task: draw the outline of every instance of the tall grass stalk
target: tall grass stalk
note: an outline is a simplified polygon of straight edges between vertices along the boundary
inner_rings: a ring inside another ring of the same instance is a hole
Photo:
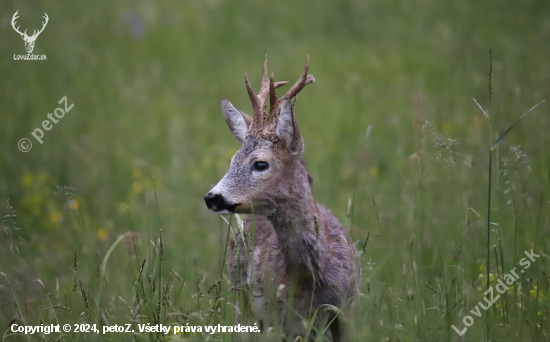
[[[486,244],[487,252],[486,270],[487,278],[487,290],[489,289],[490,263],[490,228],[491,222],[490,218],[491,212],[491,198],[492,176],[492,150],[491,146],[492,132],[491,120],[490,116],[492,108],[492,95],[493,91],[492,86],[492,47],[489,52],[490,52],[488,87],[489,87],[489,105],[488,110],[486,115],[488,128],[489,148],[489,159],[488,188],[487,215],[487,246]],[[489,340],[489,335],[488,337],[489,330],[487,332],[487,340]],[[487,325],[488,330],[490,325]]]
[[[166,305],[163,305],[162,298],[162,268],[164,252],[164,247],[162,237],[162,226],[160,214],[160,210],[156,191],[156,187],[154,182],[154,178],[152,176],[155,200],[157,211],[157,215],[159,227],[159,257],[158,288],[159,293],[158,297],[157,310],[157,315],[158,321],[160,324],[161,315],[162,313],[162,323],[165,324],[166,322]],[[164,334],[160,333],[156,333],[162,335],[162,340],[164,340]]]
[[[492,150],[493,150],[491,141],[492,137],[492,129],[490,117],[492,106],[492,91],[493,93],[492,84],[492,47],[489,51],[489,78],[488,76],[489,104],[488,109],[486,112],[479,103],[475,99],[473,99],[483,113],[487,121],[488,133],[489,157],[488,162],[489,166],[488,171],[488,182],[487,205],[487,232],[486,255],[486,289],[488,290],[490,286],[490,242],[491,208],[491,197],[492,175]],[[490,332],[490,318],[488,313],[486,317],[486,339],[490,340],[489,336]]]
[[[25,323],[25,320],[23,315],[18,301],[12,286],[11,283],[8,278],[4,272],[0,272],[0,276],[1,275],[5,277],[11,292],[15,302],[18,309],[21,320]],[[26,336],[29,341],[31,341],[30,339],[30,335],[27,334]],[[5,334],[2,340],[2,342],[5,338],[6,336]],[[6,330],[6,334],[8,331],[9,330]]]
[[[118,244],[126,238],[131,232],[127,232],[127,233],[120,235],[111,246],[108,250],[103,259],[100,269],[99,286],[98,291],[96,297],[96,310],[98,317],[102,318],[101,311],[101,298],[104,285],[107,281],[106,282],[105,276],[107,265],[107,263],[112,253]]]
[[[222,288],[222,284],[224,277],[224,273],[226,262],[227,250],[228,246],[232,220],[233,219],[233,215],[231,215],[228,222],[227,234],[226,235],[225,244],[222,261],[220,273],[219,278],[217,284],[216,301],[215,305],[217,309],[221,309],[221,301],[220,303],[222,292],[221,294]],[[226,306],[224,306],[224,309],[223,314],[225,318],[225,310]]]

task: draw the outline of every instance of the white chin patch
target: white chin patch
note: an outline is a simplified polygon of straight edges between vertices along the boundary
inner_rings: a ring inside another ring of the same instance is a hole
[[[216,214],[225,215],[229,215],[233,213],[226,209],[222,209],[224,210],[211,210]]]

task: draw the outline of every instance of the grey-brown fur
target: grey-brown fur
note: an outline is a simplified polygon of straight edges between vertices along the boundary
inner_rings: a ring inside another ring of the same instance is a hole
[[[257,320],[262,320],[265,329],[276,321],[282,321],[285,333],[293,340],[296,335],[304,336],[306,329],[294,313],[307,319],[323,304],[350,309],[358,296],[361,277],[360,266],[355,259],[356,250],[350,238],[336,217],[327,209],[315,201],[312,192],[312,180],[303,157],[303,141],[289,102],[313,77],[307,74],[307,64],[301,78],[281,100],[275,97],[273,78],[269,87],[271,106],[269,117],[263,122],[267,92],[267,64],[266,60],[261,90],[256,101],[247,80],[247,85],[254,109],[254,120],[262,120],[262,124],[245,120],[249,116],[238,111],[226,100],[222,104],[227,123],[238,140],[242,142],[242,147],[233,157],[229,171],[205,198],[217,196],[217,204],[207,204],[212,209],[221,213],[231,212],[253,214],[245,220],[243,232],[237,234],[232,241],[228,260],[233,286],[241,299],[239,312],[244,316],[250,310]],[[336,340],[342,339],[338,318],[326,335]],[[316,322],[318,328],[331,319],[329,310],[319,310]],[[268,170],[258,171],[255,167],[257,161],[266,162],[269,166]],[[249,130],[243,134],[242,128],[245,123]]]

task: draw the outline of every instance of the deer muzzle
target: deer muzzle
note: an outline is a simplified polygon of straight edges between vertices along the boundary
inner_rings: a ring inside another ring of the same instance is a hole
[[[205,195],[204,199],[207,207],[207,208],[218,214],[230,214],[234,212],[237,204],[232,204],[228,202],[222,195],[210,192]]]

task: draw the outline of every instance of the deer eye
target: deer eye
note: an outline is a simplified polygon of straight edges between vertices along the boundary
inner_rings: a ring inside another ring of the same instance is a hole
[[[258,161],[253,164],[253,170],[258,171],[264,171],[268,169],[269,167],[268,163],[267,163],[263,161]]]

